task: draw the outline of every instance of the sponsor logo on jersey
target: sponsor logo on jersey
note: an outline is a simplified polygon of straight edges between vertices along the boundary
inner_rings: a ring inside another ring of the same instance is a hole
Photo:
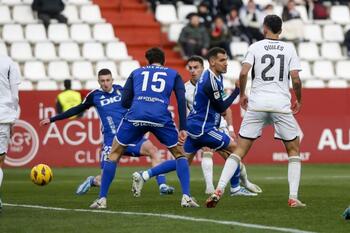
[[[105,106],[113,103],[120,102],[121,100],[121,96],[116,96],[108,98],[107,98],[100,100],[100,102],[101,106]]]

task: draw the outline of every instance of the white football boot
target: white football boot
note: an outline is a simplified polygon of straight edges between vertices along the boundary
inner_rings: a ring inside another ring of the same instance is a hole
[[[181,206],[185,208],[195,207],[199,207],[199,206],[196,202],[194,198],[189,196],[185,194],[183,194],[181,202]]]
[[[107,201],[105,197],[101,197],[103,198],[99,198],[94,201],[90,206],[90,208],[95,209],[106,209],[107,207]]]
[[[145,182],[142,176],[142,173],[140,172],[134,172],[132,175],[132,192],[134,197],[139,197],[141,196],[141,192],[143,187],[143,185]]]

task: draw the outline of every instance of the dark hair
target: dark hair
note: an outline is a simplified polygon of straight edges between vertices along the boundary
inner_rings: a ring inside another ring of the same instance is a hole
[[[107,75],[112,75],[111,71],[109,69],[103,68],[105,69],[101,69],[98,73],[98,76]]]
[[[64,82],[64,88],[68,90],[69,89],[71,89],[71,80],[69,79],[65,79]]]
[[[187,61],[187,65],[189,62],[198,62],[203,66],[204,66],[204,62],[202,57],[195,55],[191,56]]]
[[[149,49],[148,49],[145,54],[146,59],[147,59],[149,64],[157,63],[161,63],[159,64],[164,65],[165,61],[165,57],[164,53],[160,48],[154,47]]]
[[[208,51],[207,58],[209,60],[214,57],[215,57],[219,54],[226,54],[226,51],[222,48],[218,47],[214,47],[212,48]]]
[[[268,15],[264,18],[264,22],[263,24],[271,30],[274,34],[279,33],[282,29],[282,20],[279,16],[275,15]]]

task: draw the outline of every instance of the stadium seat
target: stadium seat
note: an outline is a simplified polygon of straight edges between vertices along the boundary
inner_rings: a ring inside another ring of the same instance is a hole
[[[305,61],[301,61],[301,69],[302,69],[299,74],[300,74],[301,81],[302,80],[312,79],[313,77],[311,73],[311,70],[309,62]]]
[[[98,84],[97,80],[90,80],[86,81],[85,85],[85,89],[90,90],[92,90],[100,88],[99,84]]]
[[[301,18],[304,22],[308,22],[309,20],[308,14],[306,9],[305,5],[296,5],[295,8],[300,14]]]
[[[15,42],[11,44],[10,53],[11,58],[17,61],[19,61],[21,62],[33,59],[31,47],[29,43],[27,42]]]
[[[23,5],[24,4],[31,5],[32,4],[34,0],[22,0]]]
[[[60,58],[64,60],[70,61],[74,61],[82,59],[80,54],[80,50],[78,44],[74,42],[67,42],[65,43],[61,43],[59,44],[58,53]]]
[[[47,39],[46,32],[45,28],[43,24],[27,24],[25,28],[25,38],[30,42],[39,42],[46,41]]]
[[[26,90],[30,91],[34,89],[32,82],[28,80],[21,80],[21,82],[18,87],[20,91],[28,91]]]
[[[231,80],[224,79],[223,82],[224,89],[234,89],[234,86]]]
[[[24,65],[24,77],[26,77],[28,79],[33,81],[42,80],[46,78],[45,67],[43,63],[38,61],[26,61]]]
[[[188,14],[193,13],[197,13],[197,11],[198,11],[196,6],[194,5],[179,5],[177,8],[178,17],[179,21],[184,22],[188,21],[187,20],[186,18]]]
[[[239,74],[241,69],[241,65],[239,61],[235,60],[230,60],[228,61],[227,72],[224,74],[223,75],[224,77],[232,80],[233,79],[237,79],[239,78]]]
[[[15,5],[12,11],[13,20],[18,23],[25,24],[33,23],[38,22],[36,21],[38,20],[34,19],[33,11],[30,6],[26,5]]]
[[[87,42],[89,43],[84,43],[82,50],[82,54],[85,59],[93,61],[96,61],[105,59],[103,48],[102,44],[97,42]]]
[[[55,46],[54,45],[52,42],[42,42],[35,44],[34,50],[34,54],[35,58],[39,59],[43,61],[51,61],[57,59]]]
[[[68,30],[68,28],[66,24],[50,24],[48,30],[48,39],[56,43],[68,41],[70,41]]]
[[[168,37],[169,41],[173,42],[177,42],[179,38],[180,34],[182,30],[185,25],[186,24],[176,23],[172,23],[174,24],[170,24],[168,33]]]
[[[342,54],[341,48],[339,44],[340,43],[333,42],[330,42],[326,43],[322,43],[321,48],[321,56],[326,59],[331,60],[337,60],[344,59],[343,55]]]
[[[324,25],[323,30],[323,34],[324,40],[329,41],[339,42],[343,42],[344,40],[344,33],[342,27],[339,25],[334,24],[332,25]]]
[[[174,5],[170,4],[159,4],[161,5],[157,5],[155,15],[156,20],[160,22],[162,24],[168,25],[174,23],[176,23],[178,20],[176,15],[176,11]]]
[[[255,0],[254,2],[262,7],[264,7],[269,4],[273,4],[272,0]],[[246,5],[248,1],[245,0],[243,1]]]
[[[322,42],[322,35],[320,26],[316,24],[307,24],[305,25],[304,26],[304,35],[305,39],[314,42]]]
[[[335,77],[333,65],[331,61],[323,60],[321,61],[315,61],[314,65],[313,66],[313,73],[316,78],[324,79],[325,80],[334,79]]]
[[[208,69],[209,67],[209,63],[207,59],[205,59],[204,62],[204,69]]]
[[[0,3],[6,5],[12,6],[19,5],[22,3],[21,0],[0,0]]]
[[[66,6],[62,14],[66,16],[68,20],[68,23],[72,24],[73,23],[80,23],[81,21],[79,17],[79,15],[77,7],[74,5],[66,5]]]
[[[115,41],[117,40],[115,36],[113,27],[112,25],[108,23],[103,23],[105,24],[95,24],[93,27],[93,38],[98,41],[102,42],[106,42]]]
[[[275,5],[274,8],[274,14],[275,14],[281,17],[282,15],[283,10],[283,6],[281,5]]]
[[[71,85],[72,90],[81,90],[82,88],[82,83],[78,80],[71,80],[72,87]],[[58,84],[59,88],[59,89],[64,90],[64,84],[65,83],[61,82]]]
[[[58,90],[58,86],[56,81],[50,80],[39,80],[37,84],[37,85],[36,89],[39,90]]]
[[[6,55],[7,57],[8,54],[7,47],[5,43],[4,42],[0,42],[0,55]]]
[[[106,68],[110,70],[112,74],[112,76],[115,80],[116,79],[118,78],[117,67],[114,61],[99,61],[98,63],[97,61],[96,68],[96,76],[99,71],[100,70]]]
[[[21,25],[15,24],[7,24],[3,26],[2,32],[2,36],[3,40],[10,43],[20,41],[24,41],[23,29],[22,29]]]
[[[53,61],[48,64],[48,76],[53,79],[58,81],[61,80],[68,79],[70,78],[69,67],[68,63],[65,61]]]
[[[118,79],[114,81],[114,83],[123,87],[124,87],[124,86],[126,82],[126,80],[124,79]]]
[[[121,77],[125,79],[128,78],[132,71],[140,67],[140,63],[139,62],[135,60],[130,60],[132,61],[121,61],[119,65],[119,73],[121,76]]]
[[[303,86],[305,88],[325,88],[326,86],[323,80],[320,80],[315,79],[311,80],[306,80]]]
[[[11,20],[11,15],[9,7],[5,5],[1,5],[3,6],[0,6],[0,24],[4,24],[11,23],[12,19]]]
[[[247,51],[249,46],[247,42],[237,42],[235,41],[230,43],[230,48],[231,52],[234,57],[244,57]]]
[[[91,30],[89,25],[87,24],[73,24],[72,26],[71,24],[70,31],[71,39],[79,43],[84,42],[92,41]]]
[[[72,73],[73,77],[79,80],[88,80],[95,79],[93,69],[93,67],[91,63],[87,61],[77,61],[73,63],[72,68]]]
[[[349,7],[344,5],[335,5],[337,6],[332,6],[330,12],[330,19],[336,23],[341,24],[346,24],[350,22],[350,18]]]
[[[336,75],[341,78],[343,78],[349,80],[350,80],[350,61],[346,60],[347,61],[338,61],[336,64]]]
[[[348,86],[347,82],[348,81],[344,80],[334,79],[336,80],[331,80],[329,81],[327,86],[330,88],[347,88]]]
[[[98,5],[83,5],[80,9],[80,16],[81,20],[87,23],[98,23],[105,22],[105,20],[101,18],[101,14],[100,9]]]
[[[90,0],[67,0],[68,4],[81,5],[88,5],[92,3],[92,1]]]
[[[298,49],[298,53],[301,59],[308,60],[315,60],[320,59],[320,57],[317,45],[315,44],[317,43],[309,42],[301,42],[303,43],[299,43]]]
[[[107,43],[105,50],[106,50],[106,54],[107,58],[112,59],[118,61],[125,60],[129,60],[132,58],[128,55],[127,48],[124,42],[109,42],[111,43]]]

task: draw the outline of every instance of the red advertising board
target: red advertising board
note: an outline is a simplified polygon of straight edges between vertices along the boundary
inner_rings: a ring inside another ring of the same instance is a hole
[[[100,147],[102,139],[100,131],[100,123],[97,114],[93,108],[87,111],[83,117],[78,119],[70,119],[55,123],[47,127],[39,127],[40,120],[55,114],[55,101],[58,91],[24,91],[20,93],[21,118],[16,124],[5,165],[13,167],[29,167],[39,163],[46,163],[51,166],[58,167],[98,166],[99,162]],[[304,162],[309,163],[350,163],[350,89],[305,89],[303,93],[303,104],[301,112],[296,117],[302,133],[301,142],[301,155]],[[287,157],[282,142],[273,139],[273,127],[267,127],[263,132],[263,136],[256,141],[251,150],[244,160],[248,163],[280,163],[286,161]],[[125,157],[121,160],[122,164],[134,166],[144,166],[149,164],[147,158]],[[239,105],[232,105],[234,125],[237,130],[242,119]],[[169,152],[156,140],[151,135],[151,139],[158,148],[163,159],[171,158]],[[215,163],[223,164],[223,160],[219,156],[215,156]],[[170,106],[176,117],[176,106]],[[196,157],[195,164],[200,160],[200,156]]]

